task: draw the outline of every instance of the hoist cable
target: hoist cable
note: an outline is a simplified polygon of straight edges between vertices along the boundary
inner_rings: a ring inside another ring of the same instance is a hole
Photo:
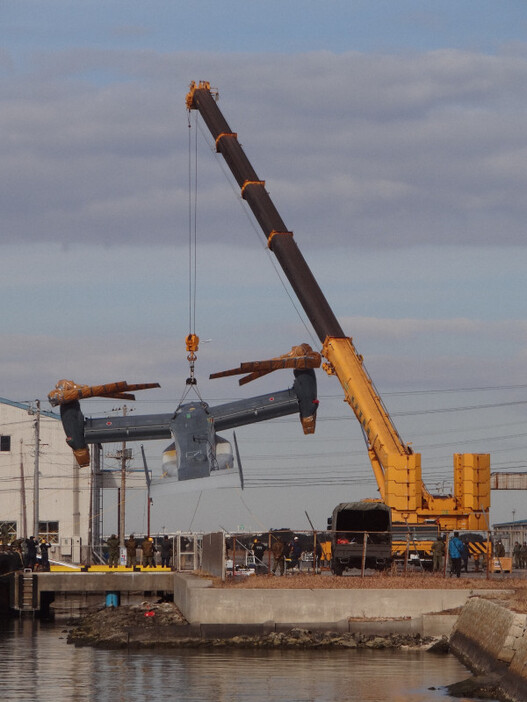
[[[196,326],[197,286],[197,222],[198,180],[198,152],[197,129],[194,129],[194,141],[192,133],[192,125],[190,111],[187,116],[188,124],[188,242],[188,334],[186,339],[190,372],[177,409],[178,411],[192,386],[202,405],[204,402],[197,388],[197,384],[194,373],[194,366],[199,339],[195,333]],[[197,114],[195,119],[197,123]]]
[[[189,334],[195,333],[196,319],[197,264],[197,197],[198,187],[197,180],[198,176],[197,159],[197,130],[194,130],[194,145],[192,137],[192,126],[189,114],[188,119],[189,134],[188,143],[188,293]]]

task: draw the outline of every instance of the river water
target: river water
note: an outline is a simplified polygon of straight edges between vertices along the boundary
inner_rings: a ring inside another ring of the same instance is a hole
[[[470,673],[453,656],[435,655],[420,651],[351,650],[347,651],[255,651],[220,649],[206,649],[139,651],[110,651],[75,647],[66,643],[67,631],[64,623],[49,624],[28,619],[10,621],[0,627],[0,697],[3,701],[62,702],[152,702],[172,700],[184,702],[341,702],[350,700],[360,702],[446,702],[454,699],[437,688],[468,677]]]

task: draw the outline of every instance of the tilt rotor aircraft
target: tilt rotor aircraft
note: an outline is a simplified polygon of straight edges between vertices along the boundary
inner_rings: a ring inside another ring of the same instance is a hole
[[[80,467],[90,466],[89,444],[96,445],[107,443],[172,439],[163,456],[163,476],[150,481],[149,488],[154,493],[183,492],[221,487],[243,487],[243,474],[235,432],[233,436],[235,452],[229,440],[216,433],[245,425],[298,413],[305,435],[314,433],[318,405],[315,369],[320,366],[321,356],[305,344],[291,348],[291,352],[268,360],[242,363],[239,368],[213,374],[212,378],[241,373],[247,375],[239,381],[243,384],[281,368],[293,369],[295,379],[291,388],[211,407],[204,400],[182,403],[171,413],[99,418],[84,418],[79,401],[93,397],[135,400],[134,391],[160,387],[158,383],[130,384],[124,381],[94,386],[81,385],[69,380],[60,380],[48,396],[51,406],[60,406],[60,415],[68,443]],[[191,363],[191,374],[186,383],[190,386],[196,386],[193,364],[199,341],[197,335],[188,335],[187,340],[188,359]]]

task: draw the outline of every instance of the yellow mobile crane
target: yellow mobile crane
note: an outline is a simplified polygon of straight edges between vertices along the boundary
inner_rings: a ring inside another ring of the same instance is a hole
[[[362,428],[381,500],[392,509],[392,522],[418,525],[433,522],[442,530],[488,530],[488,513],[490,506],[490,455],[465,453],[454,455],[454,495],[432,495],[423,484],[421,470],[421,456],[401,439],[350,337],[346,336],[299,249],[267,193],[264,181],[260,180],[217,105],[217,95],[205,80],[198,83],[192,82],[186,100],[188,110],[197,110],[214,138],[217,151],[222,154],[241,190],[241,195],[247,202],[267,238],[268,245],[280,264],[322,344],[323,368],[330,375],[336,375],[343,389],[346,400],[355,414]]]

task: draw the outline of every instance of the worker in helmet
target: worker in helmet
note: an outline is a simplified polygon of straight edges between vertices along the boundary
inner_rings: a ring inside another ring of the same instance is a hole
[[[155,567],[154,556],[154,552],[155,552],[153,540],[151,537],[145,537],[142,543],[142,563],[143,567]]]
[[[290,545],[290,558],[291,560],[289,566],[290,570],[296,569],[300,570],[300,560],[303,550],[298,536],[295,536],[292,541]]]
[[[50,570],[50,566],[48,552],[51,547],[51,545],[46,539],[42,538],[40,544],[39,548],[40,552],[40,570],[47,572]]]

